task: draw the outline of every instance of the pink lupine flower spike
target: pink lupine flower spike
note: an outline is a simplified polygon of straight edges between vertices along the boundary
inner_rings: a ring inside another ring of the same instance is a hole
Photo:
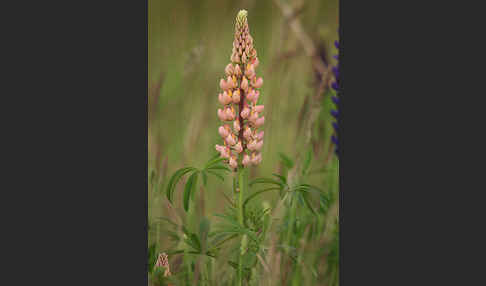
[[[260,94],[259,90],[263,84],[263,79],[256,76],[256,69],[259,64],[256,51],[253,45],[253,39],[249,31],[246,10],[241,10],[236,17],[235,32],[232,53],[230,57],[231,62],[225,67],[224,72],[226,78],[221,78],[219,84],[221,91],[218,95],[218,101],[224,106],[217,111],[218,118],[225,123],[217,129],[222,138],[224,145],[216,145],[215,147],[222,157],[227,159],[227,162],[231,168],[237,169],[240,161],[243,167],[247,167],[251,165],[258,165],[262,159],[261,151],[263,144],[263,139],[264,131],[259,131],[264,123],[264,116],[260,116],[264,109],[264,105],[257,105]]]

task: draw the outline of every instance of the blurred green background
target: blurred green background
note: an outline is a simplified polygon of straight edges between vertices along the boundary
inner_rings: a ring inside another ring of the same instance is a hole
[[[149,90],[148,138],[149,148],[149,175],[156,174],[157,183],[149,183],[149,224],[161,217],[170,216],[169,211],[185,216],[181,203],[183,183],[176,188],[174,204],[171,211],[164,193],[168,178],[176,170],[185,166],[201,167],[216,153],[214,146],[222,143],[217,130],[220,125],[216,112],[220,105],[217,99],[220,78],[224,76],[224,68],[230,62],[235,18],[240,9],[248,10],[248,24],[261,63],[255,72],[265,80],[261,92],[261,99],[265,107],[265,137],[262,151],[263,159],[259,166],[251,168],[250,178],[268,176],[282,171],[280,151],[297,162],[311,149],[313,155],[311,169],[317,171],[327,167],[336,169],[337,161],[330,147],[330,137],[332,133],[330,110],[332,106],[328,92],[316,96],[316,74],[300,42],[285,20],[279,7],[271,0],[226,1],[148,0]],[[319,49],[320,56],[326,64],[337,64],[331,56],[337,53],[333,43],[338,37],[338,0],[307,1],[283,1],[298,11],[296,16],[305,31]],[[214,186],[204,191],[204,206],[200,214],[207,217],[223,210],[225,203],[221,191],[230,194],[231,184],[229,179],[223,183],[211,177],[209,185]],[[336,188],[337,172],[323,176],[321,172],[308,178],[309,183],[317,185],[327,191],[331,188]],[[156,226],[149,231],[149,243],[156,243],[159,250],[169,248],[170,242],[164,231]],[[261,197],[273,203],[277,198],[272,193]]]

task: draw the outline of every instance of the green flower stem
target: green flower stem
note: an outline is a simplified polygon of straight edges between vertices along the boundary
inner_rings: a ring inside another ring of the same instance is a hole
[[[238,170],[238,182],[239,190],[238,211],[238,220],[241,227],[244,227],[244,219],[243,206],[244,194],[246,186],[245,168],[241,168],[239,169]],[[243,251],[240,249],[238,268],[238,286],[242,286],[243,276]]]

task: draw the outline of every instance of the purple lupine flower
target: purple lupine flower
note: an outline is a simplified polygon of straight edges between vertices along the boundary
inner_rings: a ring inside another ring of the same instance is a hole
[[[339,92],[339,79],[340,81],[339,72],[339,63],[338,61],[337,65],[332,67],[332,71],[334,75],[335,80],[331,83],[331,87],[336,91],[336,96],[331,96],[331,98],[337,108],[337,106],[339,102],[339,97],[337,96]],[[339,131],[338,127],[339,127],[337,122],[339,115],[339,111],[337,110],[331,110],[331,114],[336,120],[336,122],[333,122],[332,125],[334,130],[334,134],[332,135],[331,140],[335,145],[336,146],[335,151],[336,155],[340,156],[339,155],[338,148],[339,150],[339,143],[337,138]],[[339,53],[339,42],[335,40],[334,44]],[[333,57],[337,60],[339,59],[338,55],[334,55]]]
[[[263,136],[264,132],[258,130],[265,122],[264,116],[259,115],[264,111],[264,105],[256,105],[260,94],[259,90],[263,84],[263,79],[260,77],[257,78],[255,70],[259,64],[256,51],[253,45],[253,39],[249,32],[247,17],[247,11],[241,10],[236,17],[235,34],[232,53],[230,58],[231,62],[225,68],[226,81],[223,77],[218,84],[223,91],[218,96],[218,100],[224,106],[217,111],[219,119],[224,122],[233,121],[232,124],[225,124],[219,127],[218,131],[224,141],[224,146],[216,145],[215,147],[222,157],[228,159],[227,162],[231,168],[236,169],[240,160],[243,166],[257,165],[261,162],[262,158],[260,151],[263,145]],[[232,130],[230,126],[234,126]]]

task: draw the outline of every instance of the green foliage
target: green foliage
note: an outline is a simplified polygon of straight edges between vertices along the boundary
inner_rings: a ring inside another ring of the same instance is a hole
[[[339,160],[331,154],[328,159],[332,131],[330,111],[334,106],[330,98],[332,91],[327,91],[314,101],[314,70],[295,37],[272,1],[257,1],[248,7],[248,19],[260,62],[257,72],[265,81],[257,104],[265,104],[266,123],[262,165],[249,167],[246,174],[248,182],[240,202],[237,190],[241,181],[214,152],[214,144],[222,144],[217,129],[220,123],[215,113],[220,106],[217,100],[219,78],[223,76],[231,45],[235,13],[241,8],[231,1],[197,1],[196,6],[190,1],[168,1],[150,0],[149,8],[149,88],[162,77],[161,89],[149,91],[149,107],[155,115],[149,122],[149,160],[147,177],[149,192],[149,244],[148,267],[150,285],[237,285],[241,275],[244,286],[263,285],[320,285],[337,286],[339,282],[339,232],[337,218]],[[338,1],[322,1],[310,0],[294,19],[302,21],[304,30],[315,26],[315,39],[323,40],[323,50],[318,51],[334,64],[331,56],[335,51],[331,45],[336,38]],[[163,278],[163,269],[152,270],[159,252],[168,253],[172,276]],[[224,16],[220,11],[230,11],[231,17]],[[241,209],[244,223],[238,222]]]
[[[173,193],[175,190],[176,186],[183,176],[189,173],[192,173],[186,183],[184,188],[183,199],[183,203],[184,209],[187,213],[189,206],[189,199],[193,196],[197,186],[198,176],[200,172],[203,178],[203,185],[206,186],[207,184],[207,175],[210,174],[223,181],[224,181],[224,177],[217,171],[223,171],[230,172],[231,170],[227,167],[221,164],[220,164],[225,158],[216,158],[213,156],[205,165],[202,169],[200,169],[193,167],[185,167],[177,170],[171,177],[167,186],[166,192],[167,198],[171,204],[173,201]]]

